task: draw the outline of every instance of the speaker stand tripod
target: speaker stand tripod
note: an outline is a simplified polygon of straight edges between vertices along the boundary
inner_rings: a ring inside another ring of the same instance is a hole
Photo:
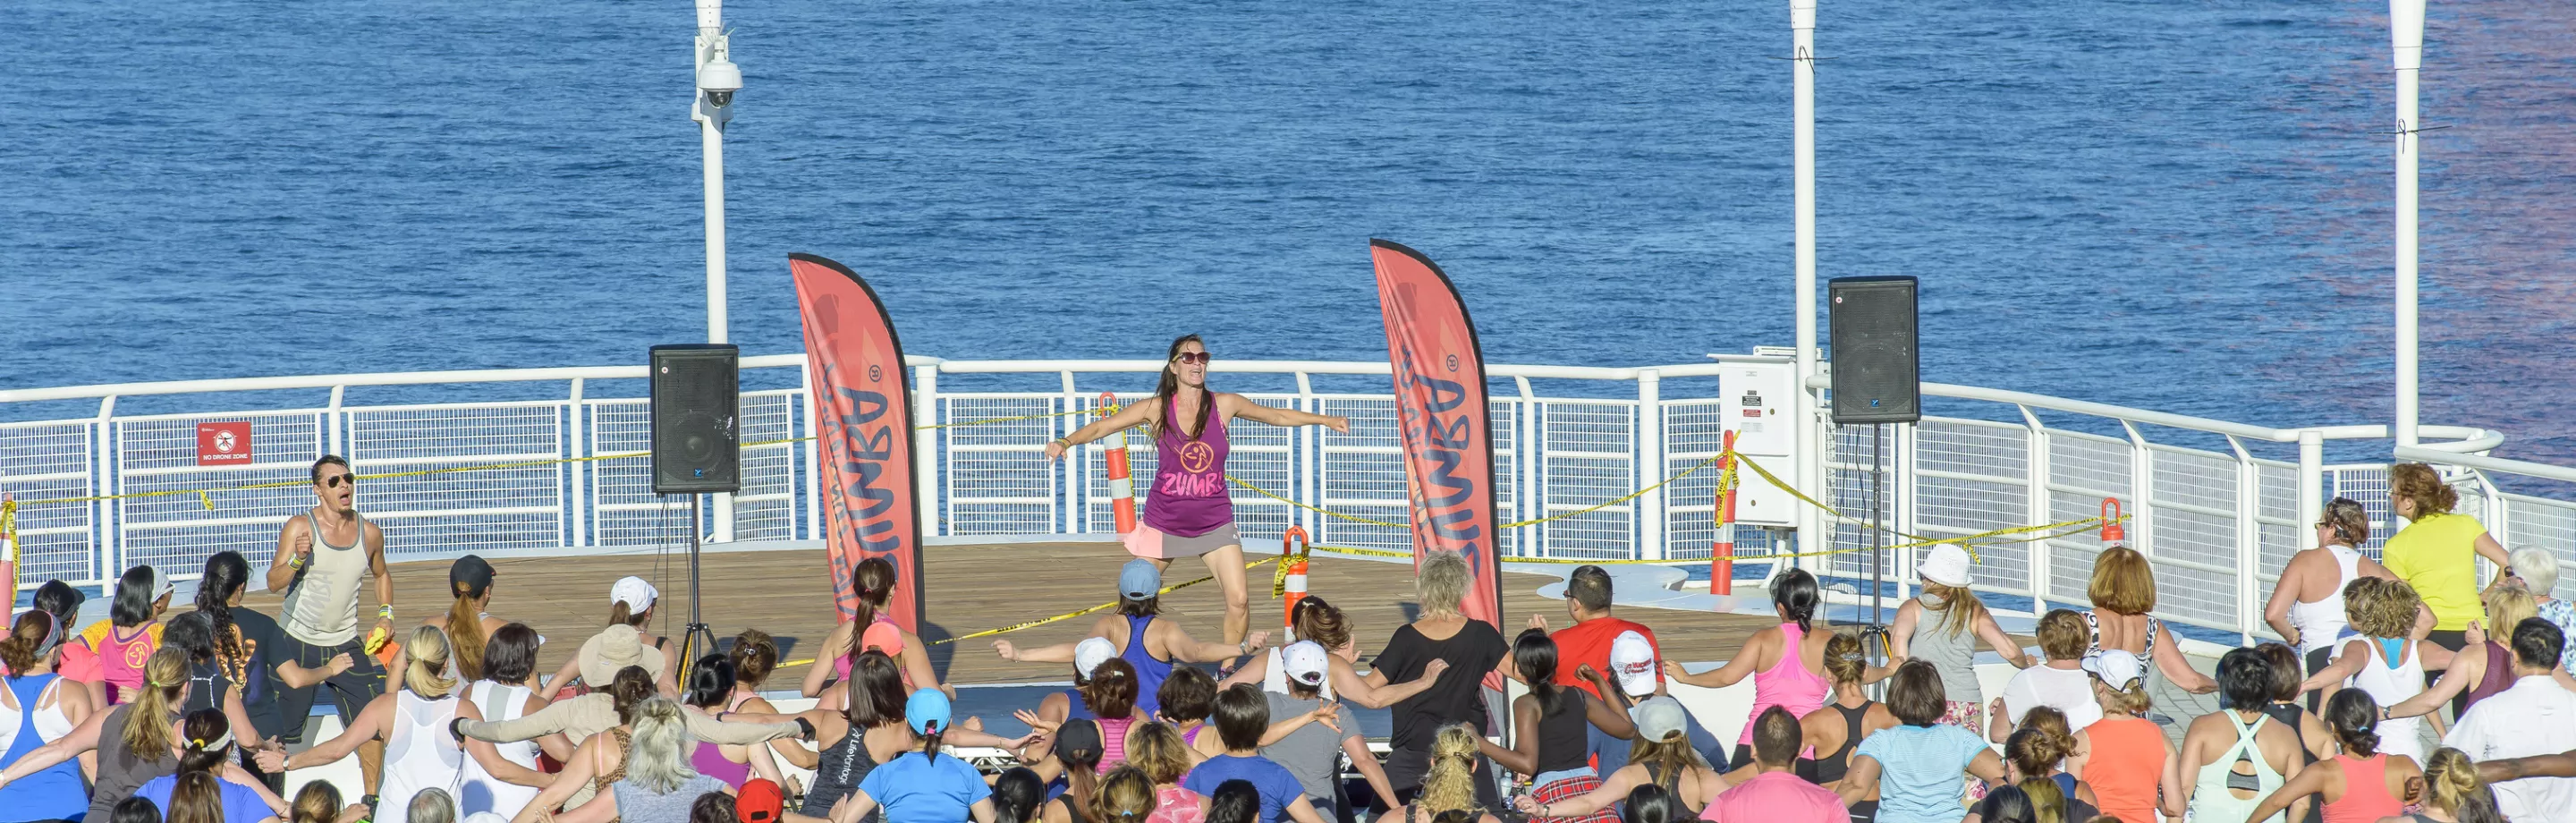
[[[702,495],[691,493],[688,556],[689,594],[689,619],[683,631],[679,652],[681,659],[676,669],[680,685],[685,689],[698,658],[717,647],[716,640],[701,613],[701,568],[700,564],[703,521],[701,511]]]

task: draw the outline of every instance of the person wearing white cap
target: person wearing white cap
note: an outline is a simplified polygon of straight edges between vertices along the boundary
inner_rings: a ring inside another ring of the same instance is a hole
[[[1344,716],[1337,721],[1310,722],[1260,748],[1260,755],[1288,769],[1320,807],[1329,804],[1334,820],[1352,820],[1351,804],[1340,779],[1340,759],[1346,755],[1377,797],[1391,798],[1395,796],[1384,770],[1362,736],[1356,717]],[[1263,691],[1271,718],[1295,718],[1338,703],[1323,693],[1334,657],[1319,643],[1308,639],[1285,646],[1281,651],[1286,692]]]
[[[2033,663],[2002,629],[1970,587],[1972,561],[1965,547],[1945,542],[1926,552],[1917,569],[1921,584],[1921,593],[1901,604],[1889,631],[1891,665],[1873,668],[1867,682],[1875,683],[1892,673],[1894,664],[1909,658],[1930,662],[1941,675],[1948,706],[1941,721],[1984,735],[1984,724],[1979,721],[1984,699],[1973,661],[1981,640],[2019,669]]]
[[[2090,676],[2103,717],[2075,734],[2077,742],[2066,769],[2092,788],[2099,811],[2126,821],[2155,821],[2159,796],[2181,796],[2179,774],[2168,768],[2176,750],[2157,723],[2142,716],[2153,704],[2147,692],[2145,663],[2134,653],[2115,649],[2088,654],[2080,665]]]
[[[1176,663],[1219,663],[1248,654],[1267,643],[1268,631],[1254,632],[1236,644],[1197,641],[1175,621],[1159,617],[1159,597],[1162,591],[1161,570],[1157,563],[1140,558],[1129,561],[1120,571],[1117,613],[1097,618],[1086,638],[1107,640],[1136,671],[1140,687],[1136,708],[1149,715],[1159,709],[1158,689]],[[1076,643],[1064,643],[1022,650],[1009,639],[995,640],[995,652],[1006,661],[1064,663],[1075,662]]]
[[[543,684],[546,696],[559,700],[575,676],[594,689],[603,688],[618,669],[628,665],[642,665],[654,675],[657,693],[676,700],[680,692],[676,677],[677,654],[669,637],[648,634],[642,630],[654,614],[659,591],[645,579],[628,575],[611,584],[611,608],[606,629],[585,642],[571,659]]]
[[[1638,632],[1620,632],[1610,645],[1607,676],[1587,665],[1577,666],[1577,679],[1591,686],[1590,690],[1608,695],[1606,700],[1616,707],[1632,709],[1642,701],[1663,693],[1664,686],[1657,653],[1650,639]],[[1610,736],[1595,727],[1589,730],[1587,743],[1599,769],[1605,774],[1618,771],[1628,763],[1631,749],[1638,745]],[[1716,738],[1702,727],[1695,718],[1685,713],[1682,717],[1689,747],[1706,760],[1723,760],[1727,753]]]
[[[1668,696],[1654,696],[1627,710],[1638,734],[1624,766],[1611,770],[1598,788],[1575,798],[1544,804],[1525,794],[1515,804],[1523,813],[1560,817],[1583,817],[1623,801],[1637,786],[1665,786],[1695,815],[1728,786],[1726,780],[1707,765],[1692,744],[1686,731],[1692,718],[1679,701]]]

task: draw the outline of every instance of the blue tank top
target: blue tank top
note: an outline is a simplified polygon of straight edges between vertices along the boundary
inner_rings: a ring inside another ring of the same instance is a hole
[[[11,819],[39,820],[70,819],[86,814],[90,805],[77,759],[69,760],[13,782],[0,790],[0,809],[7,809]],[[38,699],[47,685],[58,679],[53,673],[25,676],[8,681],[9,687],[22,709],[18,733],[0,757],[0,762],[15,762],[44,743],[35,727]]]
[[[1143,636],[1154,617],[1128,616],[1131,637],[1119,656],[1134,668],[1138,676],[1139,691],[1135,704],[1141,716],[1150,716],[1159,711],[1158,690],[1172,670],[1171,662],[1154,659],[1147,650]]]
[[[1078,689],[1067,689],[1062,692],[1068,699],[1068,710],[1067,719],[1094,719],[1086,704],[1082,695]]]

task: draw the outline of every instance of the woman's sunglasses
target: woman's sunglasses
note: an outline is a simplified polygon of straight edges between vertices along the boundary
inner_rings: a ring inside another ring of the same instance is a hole
[[[1212,355],[1206,352],[1184,352],[1173,357],[1176,362],[1186,365],[1203,365],[1209,362]]]

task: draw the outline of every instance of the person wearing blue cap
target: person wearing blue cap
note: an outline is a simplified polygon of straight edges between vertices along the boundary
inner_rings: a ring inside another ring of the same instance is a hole
[[[1247,654],[1266,645],[1269,631],[1252,632],[1239,644],[1197,641],[1174,621],[1159,618],[1159,596],[1163,590],[1160,567],[1142,558],[1128,561],[1120,572],[1117,613],[1097,619],[1087,637],[1107,639],[1137,672],[1139,685],[1135,708],[1147,715],[1159,711],[1158,690],[1176,663],[1219,663]],[[1005,660],[1016,662],[1075,663],[1077,642],[1022,650],[1005,638],[994,642],[995,651]],[[1087,670],[1076,674],[1087,678]]]
[[[995,823],[995,809],[990,790],[974,767],[963,760],[940,752],[943,736],[951,727],[952,707],[947,695],[933,688],[914,691],[905,702],[905,719],[920,741],[919,758],[907,752],[872,769],[848,799],[832,808],[830,823],[857,823],[882,806],[884,823],[955,823],[970,819],[978,823]]]

